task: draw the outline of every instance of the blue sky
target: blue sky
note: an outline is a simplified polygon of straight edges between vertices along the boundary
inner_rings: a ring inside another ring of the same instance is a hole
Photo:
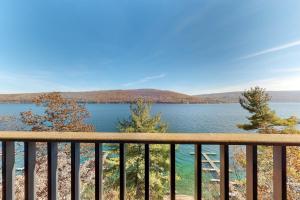
[[[32,0],[20,1],[0,1],[0,93],[55,91],[74,91],[120,89],[153,88],[171,90],[192,94],[243,90],[252,86],[259,85],[270,90],[300,90],[300,0],[293,0],[253,0],[249,1],[229,0],[118,0]]]

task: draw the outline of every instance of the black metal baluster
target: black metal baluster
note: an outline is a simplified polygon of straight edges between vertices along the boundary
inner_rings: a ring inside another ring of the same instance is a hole
[[[36,198],[36,143],[34,142],[25,142],[24,145],[24,150],[25,156],[24,154],[25,176],[25,200],[35,200]]]
[[[48,161],[48,200],[56,200],[58,197],[58,186],[57,182],[58,178],[57,159],[57,143],[53,142],[49,142],[47,143]]]
[[[247,145],[246,148],[246,174],[247,192],[247,200],[257,200],[257,146],[255,145]]]
[[[149,144],[145,144],[145,200],[149,200],[150,198],[150,179],[149,181],[150,177],[150,153]]]
[[[103,156],[102,148],[102,144],[98,143],[95,143],[95,199],[98,200],[102,200],[103,191],[103,187],[102,183],[103,179],[103,161],[102,154]]]
[[[202,147],[201,149],[202,145],[200,144],[196,144],[195,147],[195,199],[197,200],[201,200],[202,198]]]
[[[2,142],[2,198],[6,200],[11,200],[15,199],[15,153],[14,155],[15,150],[15,146],[14,142]]]
[[[80,143],[74,142],[72,142],[71,145],[71,199],[74,200],[79,200],[80,198]]]
[[[229,198],[229,156],[228,145],[220,145],[220,186],[221,200],[228,200]]]
[[[273,160],[274,164],[273,177],[273,196],[274,200],[286,200],[287,198],[287,179],[286,174],[287,176],[286,165],[286,147],[284,146],[274,146],[273,149]]]
[[[126,164],[125,159],[126,161],[125,154],[125,145],[124,143],[120,143],[120,150],[119,154],[120,158],[120,176],[120,200],[125,200],[126,198]]]
[[[176,165],[175,148],[175,144],[171,144],[170,147],[170,198],[171,200],[175,200],[176,196],[176,171],[175,167]]]

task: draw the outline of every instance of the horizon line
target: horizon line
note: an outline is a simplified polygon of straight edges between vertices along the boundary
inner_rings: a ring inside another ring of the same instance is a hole
[[[242,92],[246,90],[241,90],[223,91],[217,91],[216,89],[216,92],[200,92],[197,94],[193,94],[185,93],[180,91],[167,89],[148,88],[136,88],[134,89],[108,89],[100,90],[102,89],[96,90],[86,90],[68,91],[58,91],[54,90],[50,91],[30,92],[14,92],[10,93],[4,92],[0,92],[0,95],[11,95],[28,94],[32,94],[51,93],[55,92],[62,93],[77,93],[94,92],[98,92],[117,91],[127,91],[144,90],[148,90],[165,91],[174,92],[183,94],[191,96],[203,95],[218,94],[227,93],[231,93]],[[295,92],[299,91],[300,93],[300,90],[266,90],[266,92]]]

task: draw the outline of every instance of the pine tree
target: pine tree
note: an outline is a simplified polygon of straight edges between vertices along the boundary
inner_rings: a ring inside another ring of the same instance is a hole
[[[129,119],[120,121],[118,125],[120,132],[129,133],[165,133],[167,130],[167,125],[161,121],[160,113],[152,117],[150,113],[151,105],[142,99],[138,99],[136,102],[130,105],[130,115]],[[144,176],[145,172],[144,163],[144,145],[140,144],[126,144],[126,171],[127,181],[126,185],[127,199],[142,199],[144,195]],[[169,164],[169,145],[162,145],[154,144],[150,146],[150,181],[151,199],[162,199],[168,190],[169,182],[168,174]],[[111,145],[108,154],[108,167],[106,172],[105,187],[116,190],[118,189],[119,160],[117,155],[118,153],[118,146],[114,145]]]
[[[293,116],[286,119],[280,118],[269,106],[270,97],[265,90],[259,87],[251,88],[243,93],[240,99],[240,105],[252,115],[248,119],[251,123],[238,125],[239,128],[246,130],[256,130],[260,133],[265,134],[273,133],[278,134],[300,134],[300,131],[296,129],[297,122],[297,118]],[[272,182],[268,181],[272,178],[273,167],[272,148],[267,146],[258,146],[258,163],[260,174],[258,182],[260,183],[258,186],[258,199],[272,199]],[[298,163],[300,163],[299,147],[287,147],[287,163],[288,168],[287,169],[290,180],[291,183],[295,183],[299,182],[300,178],[299,174],[300,170]],[[234,158],[238,167],[246,168],[245,149],[239,148],[234,151]],[[296,188],[291,187],[293,184],[288,184],[288,195],[290,199],[299,199],[300,195]]]
[[[271,99],[269,95],[266,93],[265,89],[258,87],[254,87],[256,88],[251,88],[243,93],[241,98],[239,99],[240,105],[252,115],[247,119],[251,122],[247,124],[242,124],[236,125],[240,128],[246,130],[257,130],[261,133],[278,133],[276,127],[285,126],[289,127],[297,125],[297,118],[293,116],[287,119],[283,119],[276,115],[275,111],[271,110],[268,103]]]

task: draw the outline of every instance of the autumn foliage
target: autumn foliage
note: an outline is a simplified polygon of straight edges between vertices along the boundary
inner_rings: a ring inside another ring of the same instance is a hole
[[[38,106],[42,108],[42,113],[35,113],[31,111],[21,112],[21,120],[31,131],[40,131],[73,132],[87,132],[94,131],[94,127],[91,125],[86,123],[85,120],[89,117],[89,113],[83,104],[78,103],[72,99],[63,98],[60,93],[53,92],[55,93],[44,94],[34,99],[33,102]],[[71,167],[70,144],[63,143],[59,144],[58,159],[58,183],[59,199],[70,199],[70,175]],[[47,199],[47,164],[46,143],[38,143],[37,148],[37,174],[39,178],[37,180],[37,189],[38,187],[37,196],[41,199]],[[91,172],[94,170],[94,166],[93,162],[85,162],[83,166],[81,166],[82,186],[83,191],[94,176]],[[23,191],[17,190],[19,197],[22,192]],[[85,148],[81,148],[81,151],[85,151]]]
[[[93,126],[85,123],[85,120],[89,117],[89,113],[83,104],[78,104],[75,100],[71,99],[63,98],[60,93],[55,92],[53,93],[43,94],[32,101],[38,106],[44,108],[43,114],[38,114],[31,111],[21,112],[21,121],[28,126],[29,126],[32,131],[46,131],[69,132],[67,131],[76,132],[89,132],[94,130]]]

